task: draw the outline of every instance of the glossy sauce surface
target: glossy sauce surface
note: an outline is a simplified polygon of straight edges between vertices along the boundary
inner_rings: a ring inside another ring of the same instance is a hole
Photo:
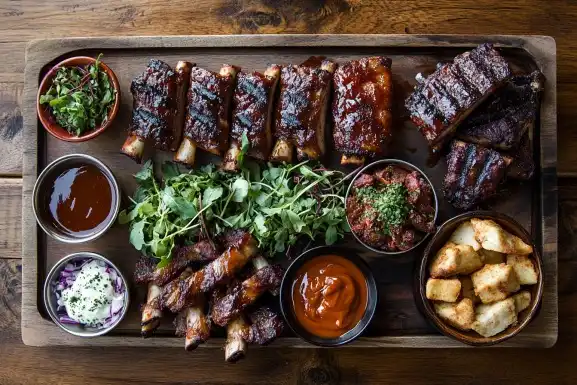
[[[73,165],[61,172],[52,183],[51,191],[47,196],[47,211],[54,226],[72,235],[82,236],[103,224],[113,214],[113,194],[111,182],[96,166],[89,164],[87,165]]]
[[[314,258],[306,263],[298,270],[296,280],[293,286],[292,300],[294,312],[298,321],[305,330],[319,337],[326,338],[337,338],[355,327],[364,315],[367,306],[368,296],[367,287],[364,275],[355,264],[343,257],[336,255],[322,255]]]

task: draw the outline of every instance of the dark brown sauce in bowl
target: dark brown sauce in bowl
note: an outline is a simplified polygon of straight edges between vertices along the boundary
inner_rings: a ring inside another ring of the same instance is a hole
[[[95,158],[82,154],[70,154],[57,159],[48,165],[39,175],[33,190],[33,208],[39,225],[47,234],[61,241],[69,243],[78,243],[98,238],[112,226],[120,208],[120,190],[112,172],[101,162]]]
[[[365,276],[355,264],[343,257],[336,255],[321,255],[307,262],[298,270],[293,288],[292,298],[293,310],[297,320],[304,329],[318,337],[327,338],[336,338],[346,333],[357,325],[362,318],[367,308],[368,294]]]
[[[63,171],[53,180],[50,194],[46,196],[46,204],[54,226],[73,236],[83,236],[98,228],[109,219],[113,212],[113,190],[110,180],[95,166],[91,164],[73,166]]]

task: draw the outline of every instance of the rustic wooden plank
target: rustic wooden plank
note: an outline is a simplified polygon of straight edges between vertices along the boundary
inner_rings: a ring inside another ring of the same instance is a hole
[[[22,209],[21,205],[22,197],[21,191],[22,187],[22,179],[18,178],[0,178],[0,259],[16,258],[21,259],[21,237],[22,233],[21,228]]]
[[[0,176],[4,176],[8,175],[17,176],[21,175],[22,165],[22,127],[23,123],[21,111],[23,84],[22,82],[7,82],[0,80]],[[22,79],[21,75],[14,77]]]
[[[20,259],[0,259],[0,346],[10,339],[15,339],[14,335],[18,336],[20,329],[21,295],[21,270],[22,268]],[[16,339],[20,343],[20,337]]]
[[[555,79],[555,48],[551,39],[544,37],[498,36],[326,35],[313,36],[292,35],[268,35],[264,36],[131,37],[78,39],[57,39],[31,42],[28,49],[24,108],[26,144],[24,170],[24,228],[27,235],[38,230],[31,214],[31,190],[36,174],[38,148],[45,148],[46,159],[40,159],[40,165],[73,150],[95,155],[116,170],[120,185],[129,193],[135,188],[132,175],[139,167],[117,153],[124,138],[120,128],[127,125],[127,114],[120,118],[106,134],[94,141],[71,145],[37,133],[38,127],[35,110],[38,74],[46,64],[71,51],[86,50],[104,52],[109,65],[116,69],[122,90],[128,92],[129,82],[142,67],[153,48],[164,61],[175,62],[183,56],[193,58],[199,65],[215,69],[224,59],[246,68],[262,68],[273,59],[282,62],[299,62],[311,54],[309,47],[314,47],[314,53],[329,55],[338,62],[377,52],[389,55],[397,65],[394,81],[399,85],[396,104],[401,105],[414,80],[415,66],[424,71],[433,69],[437,61],[448,60],[465,47],[470,48],[484,41],[495,41],[515,64],[528,72],[534,65],[520,48],[527,50],[549,79]],[[26,267],[24,281],[23,335],[27,343],[42,345],[64,344],[105,346],[129,344],[133,346],[179,346],[182,341],[169,337],[169,329],[163,329],[166,336],[144,341],[137,336],[137,313],[134,308],[112,336],[100,339],[82,340],[67,335],[39,316],[36,304],[36,289],[42,280],[43,270],[35,271],[37,256],[47,269],[65,254],[82,249],[96,250],[105,254],[129,274],[138,255],[126,242],[126,228],[115,228],[104,237],[87,245],[66,245],[48,239],[37,252],[34,235],[24,246],[23,256]],[[552,346],[557,337],[556,264],[556,146],[555,81],[545,91],[539,136],[541,177],[541,194],[544,224],[536,224],[527,208],[532,202],[530,195],[524,195],[524,204],[512,199],[498,201],[492,208],[517,217],[527,227],[542,235],[544,250],[546,288],[540,315],[519,337],[499,346]],[[386,305],[366,337],[358,341],[354,346],[458,347],[463,345],[434,333],[419,314],[412,301],[410,280],[412,269],[412,260],[400,261],[392,271],[386,260],[372,258],[373,269],[397,272],[383,276],[380,283]],[[402,142],[424,146],[424,141],[410,125],[400,133]],[[408,156],[403,150],[395,154],[422,166],[427,152],[425,147]],[[442,167],[427,170],[431,178],[440,185],[444,171]],[[441,205],[442,221],[456,214],[444,200]],[[306,346],[295,339],[278,339],[277,346]],[[130,110],[130,101],[124,98],[122,110]],[[518,198],[523,191],[531,195],[531,187],[514,192]],[[206,346],[220,346],[221,342],[215,339]],[[401,285],[394,281],[395,277],[405,279]],[[404,47],[414,47],[409,55]],[[348,48],[355,46],[354,54]]]

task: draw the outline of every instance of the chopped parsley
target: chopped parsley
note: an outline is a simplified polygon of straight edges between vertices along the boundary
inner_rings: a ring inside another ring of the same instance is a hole
[[[377,218],[383,225],[383,230],[385,234],[389,234],[391,227],[402,225],[406,220],[410,210],[410,207],[407,199],[408,195],[408,191],[406,187],[399,183],[392,183],[379,188],[369,186],[358,188],[356,194],[359,201],[366,206],[372,208],[373,214],[376,213]],[[371,209],[366,214],[367,216],[371,215]]]

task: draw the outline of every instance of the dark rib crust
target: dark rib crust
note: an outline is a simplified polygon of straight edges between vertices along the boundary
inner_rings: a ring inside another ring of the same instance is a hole
[[[178,111],[178,77],[174,70],[165,62],[155,59],[151,59],[145,71],[133,79],[131,86],[131,91],[133,98],[133,108],[132,117],[128,129],[129,133],[148,140],[155,148],[168,151],[180,134],[181,127],[176,126]]]
[[[457,135],[460,139],[490,147],[495,149],[510,150],[518,147],[524,134],[534,126],[540,101],[540,94],[543,88],[544,77],[538,70],[529,75],[515,76],[501,89],[492,95],[461,124],[457,131]]]
[[[267,266],[260,269],[251,277],[239,284],[231,288],[227,294],[215,302],[211,312],[211,316],[213,320],[217,325],[224,326],[243,311],[249,305],[255,302],[261,295],[270,290],[278,288],[282,279],[283,270],[278,266]]]
[[[508,64],[502,56],[495,50],[491,44],[482,44],[476,48],[457,56],[452,63],[439,66],[437,70],[416,86],[414,91],[406,101],[405,105],[410,114],[411,119],[432,146],[436,145],[452,135],[458,124],[481,102],[512,75]]]
[[[511,161],[510,157],[502,155],[496,151],[473,144],[455,140],[451,144],[450,152],[447,157],[447,164],[448,168],[443,185],[444,194],[447,200],[456,207],[462,209],[469,209],[484,201],[496,193],[497,187],[503,178]]]
[[[300,65],[288,65],[281,70],[280,89],[280,94],[276,110],[275,138],[285,140],[292,143],[302,150],[306,148],[318,154],[322,154],[322,144],[317,141],[317,131],[324,125],[323,114],[323,108],[327,100],[327,95],[330,89],[330,83],[332,76],[331,72],[321,68],[330,66],[332,62],[323,60],[324,58],[313,57]]]
[[[233,96],[233,108],[231,134],[230,135],[231,144],[235,144],[240,148],[243,132],[246,132],[250,145],[249,155],[257,159],[264,160],[268,159],[272,145],[272,133],[270,129],[272,116],[269,113],[269,108],[273,101],[272,99],[277,83],[280,72],[280,66],[272,65],[267,71],[272,73],[276,72],[278,76],[272,77],[258,72],[246,73],[242,72],[238,74],[237,83]]]
[[[342,65],[336,70],[334,78],[334,99],[332,111],[334,123],[334,128],[333,132],[336,150],[346,155],[378,155],[384,153],[386,145],[392,136],[391,130],[392,120],[391,110],[392,106],[392,97],[391,60],[385,57],[368,57],[359,60],[351,61]]]
[[[244,329],[244,340],[251,344],[267,345],[268,344],[281,335],[284,329],[284,322],[282,318],[279,314],[267,307],[264,306],[249,314],[249,316],[251,323],[250,327]]]
[[[219,155],[227,149],[229,130],[228,115],[230,110],[231,98],[234,87],[235,76],[231,74],[227,76],[194,66],[191,71],[189,90],[187,96],[187,110],[185,122],[185,136],[191,139],[199,148]]]

